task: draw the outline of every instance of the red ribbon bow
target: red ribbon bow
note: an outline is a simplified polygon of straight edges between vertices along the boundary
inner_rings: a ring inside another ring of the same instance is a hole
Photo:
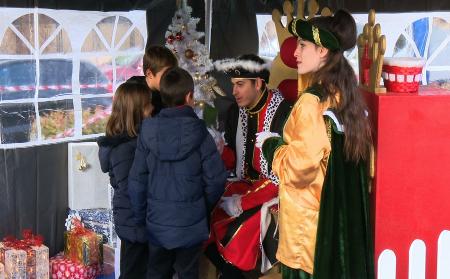
[[[19,240],[14,237],[15,236],[9,235],[3,238],[3,242],[5,246],[6,247],[19,250],[26,250],[30,248],[32,246],[40,246],[44,243],[43,242],[44,239],[42,235],[33,235],[32,230],[30,229],[23,229],[22,234],[23,240]]]

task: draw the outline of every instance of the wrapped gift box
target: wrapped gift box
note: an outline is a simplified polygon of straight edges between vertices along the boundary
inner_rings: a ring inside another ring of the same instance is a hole
[[[27,253],[25,250],[13,249],[6,249],[4,252],[5,277],[9,279],[26,279],[27,265]]]
[[[70,231],[66,231],[64,234],[65,240],[65,256],[69,259],[75,262],[85,265],[90,265],[98,263],[102,263],[102,241],[103,237],[99,235],[94,232],[89,230],[82,227],[78,227]]]
[[[112,210],[103,208],[97,208],[93,209],[84,209],[72,210],[74,209],[69,210],[69,215],[72,214],[78,213],[83,223],[88,222],[100,223],[104,223],[104,224],[112,222]]]
[[[49,278],[49,248],[43,245],[39,246],[31,246],[27,251],[27,279],[45,279]]]
[[[50,258],[51,278],[54,279],[71,279],[75,278],[80,279],[93,279],[101,273],[101,268],[99,263],[94,264],[86,266],[75,262],[70,260],[71,259],[66,258],[62,255],[58,255],[51,259]]]
[[[36,236],[32,234],[31,230],[24,230],[23,232],[24,240],[18,240],[11,236],[5,237],[4,241],[0,243],[0,260],[4,265],[4,270],[6,278],[9,278],[47,279],[49,276],[49,250],[47,246],[42,245],[43,240],[42,236]]]
[[[83,223],[87,229],[94,231],[94,232],[103,236],[103,243],[112,243],[113,237],[114,237],[113,233],[114,227],[112,223],[106,223],[108,224],[92,221],[83,221]]]
[[[81,220],[85,227],[86,228],[93,231],[98,234],[101,234],[103,237],[103,242],[115,247],[117,240],[117,235],[114,228],[112,210],[110,209],[105,209],[100,208],[96,209],[87,209],[73,210],[69,210],[69,215],[78,214],[81,218]]]

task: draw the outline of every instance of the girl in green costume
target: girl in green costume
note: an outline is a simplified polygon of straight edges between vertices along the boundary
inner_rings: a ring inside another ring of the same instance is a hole
[[[366,168],[371,142],[371,134],[364,101],[358,90],[355,73],[343,55],[344,51],[353,48],[356,42],[356,25],[352,16],[347,12],[340,10],[333,16],[316,17],[306,21],[295,19],[289,24],[289,30],[298,40],[295,55],[299,74],[312,74],[311,86],[304,90],[293,108],[284,128],[282,137],[272,137],[263,133],[258,134],[257,144],[262,145],[263,154],[272,164],[272,169],[280,179],[279,194],[280,201],[279,220],[280,236],[277,257],[282,264],[282,276],[287,279],[333,279],[337,278],[356,279],[374,279],[373,246],[369,214],[367,173]]]

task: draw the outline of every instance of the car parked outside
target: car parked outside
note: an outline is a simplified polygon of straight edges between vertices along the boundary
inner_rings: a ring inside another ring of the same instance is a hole
[[[36,73],[37,60],[29,59],[27,60],[0,60],[0,100],[7,102],[0,104],[0,135],[2,144],[28,142],[31,134],[36,116],[35,106],[37,105],[39,114],[42,117],[54,111],[64,111],[73,112],[74,107],[73,90],[73,61],[69,59],[39,59],[39,74]],[[94,109],[99,106],[106,108],[111,105],[112,97],[83,98],[95,95],[112,93],[112,84],[102,72],[92,63],[85,61],[80,61],[79,79],[82,109]],[[35,102],[36,91],[38,100]],[[37,79],[39,79],[39,85],[37,85]]]

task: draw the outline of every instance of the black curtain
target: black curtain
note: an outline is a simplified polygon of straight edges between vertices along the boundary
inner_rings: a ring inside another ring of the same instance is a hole
[[[121,1],[113,0],[101,0],[97,1],[87,0],[81,0],[73,1],[69,0],[65,1],[57,0],[0,0],[0,6],[6,7],[27,8],[40,7],[38,8],[61,9],[81,10],[102,11],[118,11],[141,10],[151,8],[151,6],[157,4],[157,2],[162,2],[165,0],[119,0]]]
[[[400,0],[346,0],[318,0],[320,7],[328,6],[333,10],[343,8],[353,13],[367,13],[369,9],[375,9],[375,11],[380,13],[383,12],[389,13],[400,12],[410,12],[441,11],[450,11],[450,1],[446,0],[428,0],[422,1]],[[262,13],[271,14],[272,9],[276,7],[282,10],[282,4],[285,0],[255,0],[256,10],[257,13]],[[293,1],[297,3],[297,0]]]
[[[68,185],[67,176],[68,170],[67,143],[61,143],[52,145],[13,149],[0,150],[0,238],[10,235],[21,237],[22,229],[32,229],[34,233],[44,235],[45,244],[49,246],[51,255],[63,249],[63,235],[68,202]]]
[[[230,0],[213,0],[213,18],[210,55],[213,60],[239,56],[242,54],[253,53],[258,54],[258,37],[256,21],[256,17],[254,1]]]
[[[58,9],[90,10],[107,11],[124,11],[138,9],[145,10],[150,10],[167,5],[172,5],[173,0],[124,0],[120,1],[114,0],[101,0],[97,1],[87,0],[70,1],[46,0],[0,0],[0,6],[7,7],[34,7]],[[340,8],[344,8],[352,12],[364,13],[372,8],[379,12],[401,12],[450,10],[450,1],[446,0],[431,0],[421,1],[399,0],[394,1],[386,0],[318,0],[320,6],[328,5],[334,10]],[[283,0],[239,0],[241,1],[214,0],[214,2],[244,2],[245,4],[254,6],[257,13],[270,13],[273,7],[281,7]],[[188,0],[189,4],[195,8],[194,2],[203,3],[204,6],[204,1]],[[164,13],[159,15],[163,17]]]
[[[450,1],[446,0],[431,0],[421,1],[399,0],[392,1],[386,0],[373,0],[357,1],[353,0],[349,1],[341,0],[318,0],[319,4],[322,6],[329,6],[332,10],[336,10],[340,8],[344,8],[354,13],[367,13],[369,9],[374,9],[378,13],[387,12],[385,13],[404,12],[417,12],[450,10]]]
[[[167,0],[165,1],[154,1],[154,2],[147,11],[146,15],[147,19],[147,26],[148,34],[147,45],[165,45],[165,34],[169,25],[171,24],[174,15],[177,8],[176,5],[176,0]],[[205,4],[204,0],[188,0],[188,5],[192,7],[192,17],[199,18],[201,19],[197,25],[197,31],[205,31],[205,23],[204,19],[205,15]],[[204,42],[204,38],[200,41]]]

